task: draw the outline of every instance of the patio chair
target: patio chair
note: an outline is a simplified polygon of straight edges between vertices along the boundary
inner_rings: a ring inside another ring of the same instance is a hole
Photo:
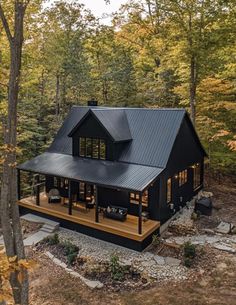
[[[60,193],[58,189],[54,188],[55,189],[51,189],[48,194],[48,203],[59,203],[61,202],[61,198]]]

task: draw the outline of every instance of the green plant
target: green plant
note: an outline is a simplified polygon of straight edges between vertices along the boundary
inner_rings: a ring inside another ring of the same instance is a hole
[[[187,258],[194,259],[196,255],[196,246],[192,244],[191,245],[191,241],[190,243],[189,241],[185,243],[184,246],[184,257]]]
[[[160,239],[158,235],[159,234],[153,234],[152,237],[152,244],[153,246],[157,246],[160,245]]]
[[[189,241],[184,244],[184,265],[189,268],[190,267],[192,266],[194,258],[196,257],[196,246],[190,243],[192,242]]]
[[[120,265],[119,261],[119,257],[116,255],[112,255],[110,259],[110,263],[109,265],[112,279],[117,281],[121,281],[124,280],[125,270],[125,268],[124,267]]]
[[[75,252],[68,254],[67,257],[67,261],[69,265],[72,265],[75,261],[77,257],[77,253]]]
[[[44,240],[47,244],[51,245],[55,245],[59,244],[59,237],[57,233],[54,234],[54,235],[46,237]]]

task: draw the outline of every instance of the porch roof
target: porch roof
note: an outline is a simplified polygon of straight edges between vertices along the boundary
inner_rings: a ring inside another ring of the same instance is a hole
[[[124,189],[132,191],[142,191],[156,179],[163,170],[163,168],[152,167],[134,164],[131,164],[120,162],[105,161],[101,160],[87,159],[64,154],[46,152],[18,166],[18,169],[47,175],[67,178],[73,180],[81,181],[101,186],[113,188]]]

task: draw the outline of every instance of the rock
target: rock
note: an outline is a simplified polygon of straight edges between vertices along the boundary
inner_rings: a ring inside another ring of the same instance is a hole
[[[215,234],[214,230],[206,228],[205,228],[201,230],[203,231],[203,232],[207,234]]]
[[[223,222],[221,222],[215,230],[215,231],[219,233],[226,234],[230,233],[232,228],[233,228],[233,225],[229,223]]]
[[[164,265],[165,264],[165,260],[164,257],[156,255],[153,257],[153,258],[158,265]]]
[[[231,231],[232,234],[236,234],[236,228],[235,225]]]
[[[219,250],[225,251],[231,253],[236,253],[236,250],[234,248],[227,246],[229,245],[221,244],[214,244],[213,247]]]
[[[179,266],[181,262],[181,260],[175,258],[169,257],[165,257],[165,263],[171,266]]]
[[[221,270],[221,271],[227,268],[227,264],[223,262],[222,262],[218,264],[217,265],[217,269]]]

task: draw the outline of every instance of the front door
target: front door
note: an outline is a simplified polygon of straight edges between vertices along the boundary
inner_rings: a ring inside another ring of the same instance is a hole
[[[89,184],[82,182],[80,182],[79,185],[79,200],[84,201],[90,202],[92,201],[92,197],[94,194],[94,185]]]

